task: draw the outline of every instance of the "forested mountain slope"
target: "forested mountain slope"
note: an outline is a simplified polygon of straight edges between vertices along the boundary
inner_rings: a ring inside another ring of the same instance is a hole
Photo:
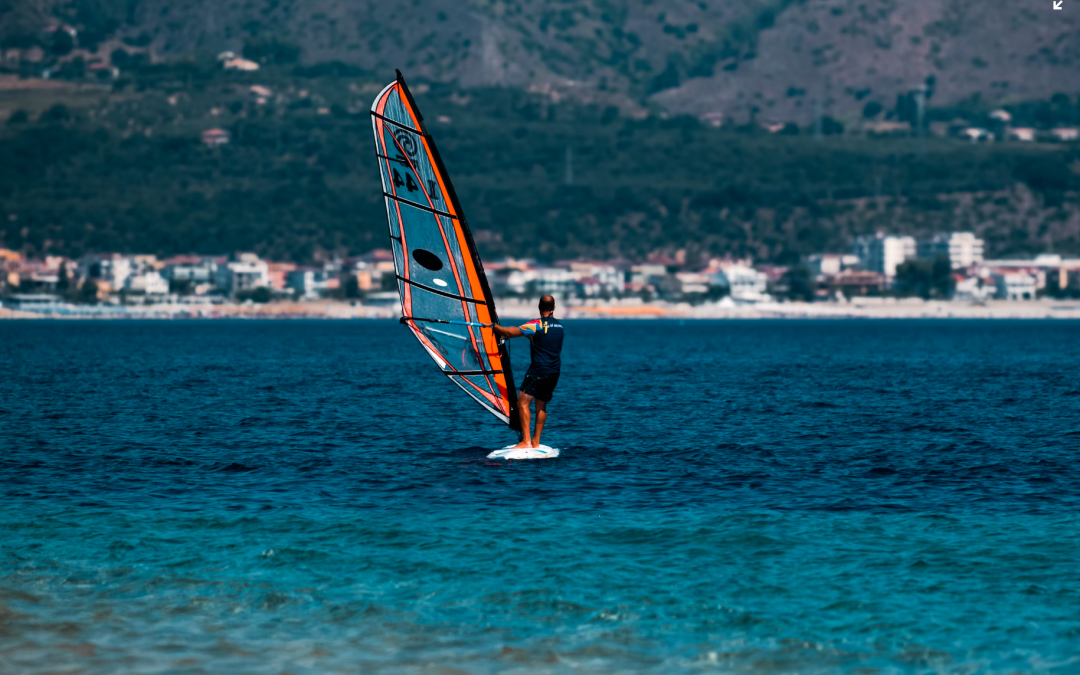
[[[1064,11],[1054,11],[1050,1],[1000,0],[990,3],[965,0],[397,0],[0,0],[0,33],[51,13],[101,29],[114,24],[128,36],[145,36],[157,57],[175,59],[241,49],[252,41],[288,45],[281,53],[307,64],[337,61],[390,74],[397,67],[415,77],[455,83],[461,86],[509,86],[559,92],[580,100],[604,100],[624,105],[653,103],[671,111],[743,121],[749,117],[805,123],[818,111],[842,119],[859,117],[868,103],[880,103],[887,112],[901,95],[926,82],[936,105],[951,105],[976,98],[989,102],[1046,98],[1057,92],[1071,93],[1080,78],[1080,5],[1068,0]]]

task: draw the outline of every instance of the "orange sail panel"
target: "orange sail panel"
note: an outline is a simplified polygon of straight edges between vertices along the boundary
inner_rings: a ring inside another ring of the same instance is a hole
[[[516,395],[507,348],[487,325],[498,321],[492,295],[472,237],[446,170],[405,82],[398,71],[398,79],[380,92],[370,110],[389,226],[389,231],[405,324],[446,376],[494,415],[516,430],[520,425],[516,410]]]

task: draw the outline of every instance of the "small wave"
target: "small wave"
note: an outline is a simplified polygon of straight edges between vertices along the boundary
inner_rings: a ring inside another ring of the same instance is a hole
[[[250,467],[240,463],[234,462],[224,466],[217,465],[210,469],[213,471],[223,473],[244,473],[258,470],[258,467]]]
[[[881,476],[896,475],[900,472],[888,467],[874,467],[867,472],[867,474]]]

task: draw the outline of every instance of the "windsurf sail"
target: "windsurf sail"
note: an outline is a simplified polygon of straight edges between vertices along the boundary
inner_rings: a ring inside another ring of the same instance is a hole
[[[371,116],[403,315],[401,319],[428,353],[445,376],[512,429],[521,429],[516,408],[516,395],[507,346],[489,326],[499,320],[479,255],[447,171],[402,75],[397,70],[397,80],[383,89],[372,104]]]

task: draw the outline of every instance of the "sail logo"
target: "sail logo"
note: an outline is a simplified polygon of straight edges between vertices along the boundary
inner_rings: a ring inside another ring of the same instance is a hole
[[[404,129],[397,128],[393,132],[394,136],[407,155],[412,158],[416,158],[418,147],[415,137],[409,132]]]

